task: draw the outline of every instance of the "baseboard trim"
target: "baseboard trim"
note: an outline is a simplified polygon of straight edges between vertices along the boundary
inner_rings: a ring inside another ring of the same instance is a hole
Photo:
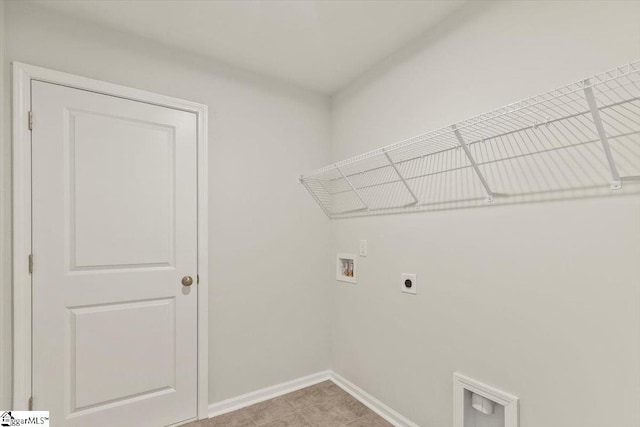
[[[343,377],[331,370],[327,370],[279,384],[261,389],[232,398],[217,402],[209,405],[208,412],[210,418],[230,412],[298,390],[327,380],[331,381],[390,423],[397,427],[419,427],[419,426]]]
[[[283,395],[330,379],[332,372],[327,370],[279,384],[261,389],[215,403],[209,405],[208,410],[209,417],[213,417],[237,410],[251,405]]]
[[[387,421],[397,427],[419,427],[419,426],[385,404],[335,372],[331,371],[331,375],[330,379],[337,385]]]

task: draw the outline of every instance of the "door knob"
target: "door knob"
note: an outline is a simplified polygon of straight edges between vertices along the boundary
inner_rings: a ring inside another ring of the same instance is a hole
[[[181,281],[182,285],[187,286],[191,286],[193,282],[193,280],[191,276],[184,276]]]

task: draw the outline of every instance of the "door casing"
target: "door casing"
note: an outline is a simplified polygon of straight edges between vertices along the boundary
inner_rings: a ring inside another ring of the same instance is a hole
[[[12,101],[13,201],[13,361],[13,410],[27,410],[31,396],[32,372],[32,348],[31,275],[29,271],[29,256],[32,252],[31,195],[31,133],[30,129],[31,81],[36,80],[175,109],[195,113],[197,118],[197,252],[198,273],[197,298],[197,336],[198,340],[197,357],[197,419],[208,418],[208,188],[208,130],[207,125],[208,109],[205,105],[97,80],[17,62],[12,63],[13,97]]]

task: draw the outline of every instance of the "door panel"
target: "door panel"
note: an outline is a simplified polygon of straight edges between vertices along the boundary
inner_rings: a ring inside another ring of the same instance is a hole
[[[52,426],[163,426],[196,417],[197,375],[197,286],[186,287],[181,285],[181,277],[197,275],[197,216],[196,121],[195,114],[33,80],[32,85],[32,107],[35,124],[32,134],[33,256],[33,392],[35,408],[51,411]]]
[[[148,265],[173,265],[175,222],[174,177],[175,169],[173,128],[121,118],[74,111],[68,111],[69,127],[70,194],[70,205],[73,258],[72,269],[95,268],[121,266],[134,267]]]
[[[159,391],[175,389],[175,341],[174,298],[130,303],[122,303],[84,307],[70,309],[70,370],[72,378],[71,384],[76,386],[70,397],[74,400],[72,406],[72,413],[82,409]],[[116,383],[109,378],[114,372],[118,372],[119,379]],[[92,345],[96,340],[101,346]]]

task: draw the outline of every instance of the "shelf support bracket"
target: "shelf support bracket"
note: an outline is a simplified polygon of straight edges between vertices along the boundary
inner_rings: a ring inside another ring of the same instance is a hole
[[[494,194],[483,175],[478,166],[462,136],[456,126],[457,125],[452,125],[451,127],[461,147],[462,147],[476,174],[480,180],[487,194],[486,200],[491,203],[494,199]]]
[[[360,200],[367,210],[369,209],[369,205],[366,203],[361,195],[348,178],[337,165],[336,169],[345,180],[354,193],[355,193],[359,200]]]
[[[611,185],[611,189],[617,190],[621,188],[621,179],[614,161],[607,136],[603,124],[597,104],[593,91],[593,89],[589,79],[584,81],[584,93],[598,134],[609,166],[612,178]]]
[[[320,200],[316,194],[309,186],[303,175],[299,175],[299,183],[303,185],[305,188],[311,195],[316,202],[321,208],[327,216],[327,217],[331,218],[331,214],[328,209]]]
[[[419,199],[418,198],[413,191],[406,181],[404,177],[399,170],[385,149],[383,152],[388,161],[390,165],[394,170],[414,200],[413,204],[417,204],[419,203]]]

